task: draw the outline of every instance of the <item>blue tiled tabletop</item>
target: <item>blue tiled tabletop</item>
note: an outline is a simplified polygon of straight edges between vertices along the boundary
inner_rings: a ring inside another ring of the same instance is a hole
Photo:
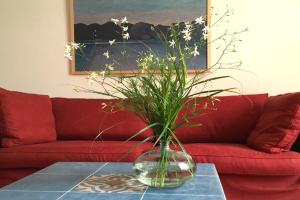
[[[113,174],[132,176],[132,163],[99,163],[77,162],[59,162],[46,168],[7,186],[0,189],[0,199],[6,200],[93,200],[181,200],[182,198],[190,200],[226,200],[216,169],[213,164],[197,164],[197,173],[193,180],[180,187],[171,189],[160,189],[148,187],[142,185],[138,190],[127,192],[116,190],[103,192],[103,188],[93,185],[93,181],[98,184],[95,178],[99,177],[107,177],[113,183],[114,179]],[[87,191],[86,186],[89,187]]]

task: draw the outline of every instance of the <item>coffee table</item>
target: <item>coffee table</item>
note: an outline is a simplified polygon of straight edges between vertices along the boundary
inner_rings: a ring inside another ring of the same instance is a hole
[[[216,169],[213,164],[197,164],[197,173],[193,180],[184,184],[183,186],[174,189],[160,189],[144,186],[134,179],[132,172],[132,163],[102,163],[80,162],[58,162],[42,170],[0,189],[0,199],[7,200],[97,200],[180,200],[184,199],[193,200],[226,200]]]

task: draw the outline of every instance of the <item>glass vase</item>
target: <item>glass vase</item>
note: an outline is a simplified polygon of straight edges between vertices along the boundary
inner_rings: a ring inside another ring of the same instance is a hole
[[[164,188],[168,188],[179,187],[187,181],[192,179],[195,174],[196,170],[196,166],[190,155],[183,152],[170,149],[169,145],[169,141],[161,141],[158,149],[146,152],[136,159],[133,166],[135,174],[138,180],[142,183],[149,186],[153,187]]]

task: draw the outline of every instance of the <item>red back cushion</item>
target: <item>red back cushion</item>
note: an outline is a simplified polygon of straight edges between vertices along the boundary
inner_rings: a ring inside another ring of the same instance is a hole
[[[101,135],[98,139],[102,140],[123,141],[127,139],[147,126],[145,123],[132,113],[123,111],[112,109],[111,105],[115,104],[117,100],[93,99],[79,99],[57,98],[52,98],[53,112],[55,116],[57,133],[59,139],[68,140],[66,139],[85,140],[93,140],[103,131]],[[153,135],[151,129],[134,138],[133,140],[143,140]]]
[[[56,141],[56,134],[51,102],[49,96],[43,95],[29,94],[17,92],[8,92],[2,95],[1,102],[4,125],[4,129],[2,141],[2,145],[5,147],[18,146],[16,145],[32,144]]]
[[[3,95],[9,92],[9,91],[2,88],[0,88],[0,140],[1,142],[3,131],[4,133],[4,128],[3,115],[2,108],[1,104],[2,98]],[[0,148],[2,145],[0,141],[0,143]]]
[[[262,114],[256,127],[252,132],[247,139],[247,144],[252,147],[256,149],[271,153],[277,153],[285,151],[289,151],[291,147],[297,138],[300,131],[300,92],[296,93],[292,93],[270,97],[266,103]]]
[[[201,123],[203,125],[199,127],[183,128],[177,129],[176,134],[179,139],[184,143],[213,142],[221,142],[242,143],[246,143],[246,138],[254,128],[258,119],[262,112],[263,106],[268,97],[268,94],[260,94],[256,95],[251,95],[229,96],[217,97],[221,101],[216,101],[213,103],[210,101],[203,102],[198,106],[202,106],[207,102],[208,108],[204,112],[199,114],[199,116],[195,119],[190,121],[190,124],[197,123],[197,124]]]

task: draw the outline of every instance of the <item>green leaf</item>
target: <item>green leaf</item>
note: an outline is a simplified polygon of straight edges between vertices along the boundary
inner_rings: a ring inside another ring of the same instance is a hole
[[[142,141],[140,141],[140,142],[136,144],[131,148],[124,154],[122,156],[118,161],[121,161],[122,160],[137,148],[148,141],[149,141],[155,138],[155,136],[150,136],[148,137]]]
[[[127,142],[131,140],[140,134],[148,130],[149,129],[154,127],[155,126],[159,125],[159,123],[154,123],[150,125],[149,125],[138,132],[126,140],[125,142]]]

